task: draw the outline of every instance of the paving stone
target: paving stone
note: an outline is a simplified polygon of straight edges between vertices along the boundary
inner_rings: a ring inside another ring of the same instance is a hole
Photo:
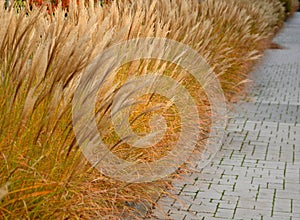
[[[251,209],[237,208],[234,216],[234,219],[254,219],[256,220],[261,219],[261,214],[256,211],[258,210]]]
[[[259,187],[257,198],[257,200],[262,199],[260,200],[268,199],[268,200],[272,199],[277,192],[278,189],[261,188],[260,188]]]
[[[255,208],[256,202],[252,200],[247,199],[243,199],[241,198],[238,203],[238,206],[236,207],[244,209],[249,209],[254,210]]]
[[[206,203],[204,204],[192,204],[190,208],[188,209],[191,211],[195,211],[199,213],[211,213],[212,215],[213,216],[217,209],[217,204],[210,203]]]
[[[273,208],[273,206],[272,199],[257,199],[259,200],[255,201],[255,205],[254,209],[257,210],[264,211],[269,214],[270,213],[272,212]]]
[[[228,218],[226,219],[232,219],[234,214],[234,209],[230,209],[218,208],[216,212],[215,217],[226,218],[224,219]]]
[[[292,199],[292,213],[300,214],[300,202],[299,198],[295,199]]]
[[[288,199],[276,198],[274,206],[274,211],[277,212],[284,212],[291,213],[292,211],[292,199]]]
[[[281,219],[300,219],[300,214],[295,213],[281,212],[274,212],[273,215],[273,217],[281,217]]]
[[[229,209],[233,210],[237,207],[237,203],[233,203],[230,201],[226,202],[219,203],[219,208],[224,209]]]

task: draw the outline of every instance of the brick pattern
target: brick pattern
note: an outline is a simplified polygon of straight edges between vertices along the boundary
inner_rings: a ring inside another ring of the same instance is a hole
[[[226,129],[227,135],[221,149],[216,155],[212,162],[201,171],[195,172],[181,180],[177,180],[174,184],[174,193],[178,198],[163,197],[159,199],[158,204],[152,212],[152,219],[201,219],[205,220],[220,219],[258,219],[262,220],[275,219],[300,219],[300,13],[297,14],[288,22],[282,32],[274,40],[285,48],[281,50],[268,50],[263,62],[252,75],[253,83],[248,101],[242,101],[236,105],[230,116],[230,120]]]

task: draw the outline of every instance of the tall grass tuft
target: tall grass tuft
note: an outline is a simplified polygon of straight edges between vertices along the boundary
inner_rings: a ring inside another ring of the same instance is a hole
[[[132,204],[136,202],[148,204],[168,186],[170,178],[150,183],[128,184],[116,181],[102,175],[90,165],[82,155],[72,129],[72,100],[79,79],[85,69],[99,53],[111,45],[138,37],[159,37],[173,39],[188,45],[197,51],[203,56],[218,75],[227,96],[237,93],[246,79],[250,68],[260,57],[269,40],[282,24],[285,10],[277,0],[207,0],[200,3],[195,0],[174,0],[170,1],[160,0],[137,0],[135,1],[114,1],[109,5],[97,8],[91,0],[88,5],[82,1],[77,4],[72,0],[67,11],[60,5],[51,16],[44,6],[21,10],[11,7],[7,10],[0,9],[0,125],[0,183],[1,189],[0,200],[0,218],[23,219],[68,219],[93,219],[134,217],[137,213]],[[207,100],[204,93],[197,93],[199,86],[192,77],[182,74],[183,70],[177,69],[170,64],[158,63],[151,61],[141,61],[122,66],[118,71],[116,85],[145,69],[180,78],[198,101],[199,109],[203,114],[201,119],[204,124],[209,125],[209,116]],[[116,150],[116,154],[127,159],[146,158],[148,161],[159,157],[171,147],[163,143],[160,149],[149,152],[129,150],[127,146]],[[103,86],[102,91],[108,95],[99,97],[100,106],[109,106],[111,100],[102,97],[113,97],[119,87],[113,89]],[[153,103],[162,103],[167,106],[171,120],[176,111],[161,97],[151,97]],[[107,134],[109,144],[113,138],[109,135],[113,132],[110,124],[99,124],[100,132]],[[137,131],[147,131],[147,117],[134,125]],[[144,111],[142,107],[137,107],[133,117]],[[177,127],[175,119],[171,131]],[[4,6],[4,1],[0,0],[0,4]],[[203,139],[207,131],[202,134]]]
[[[296,11],[298,10],[299,5],[299,1],[295,0],[279,0],[284,7],[286,15],[286,19],[287,18],[291,15]]]

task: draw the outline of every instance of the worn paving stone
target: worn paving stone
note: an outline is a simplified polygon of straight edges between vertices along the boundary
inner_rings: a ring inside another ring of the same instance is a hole
[[[285,49],[279,50],[267,50],[263,61],[252,74],[253,85],[249,90],[250,98],[246,101],[242,101],[237,104],[231,114],[226,130],[226,137],[221,148],[209,165],[199,172],[195,172],[185,179],[174,182],[174,194],[179,196],[177,200],[164,197],[160,198],[156,207],[152,212],[152,219],[201,219],[205,220],[226,219],[257,219],[262,220],[291,219],[300,219],[300,36],[300,13],[296,13],[294,17],[288,21],[282,31],[274,40]]]

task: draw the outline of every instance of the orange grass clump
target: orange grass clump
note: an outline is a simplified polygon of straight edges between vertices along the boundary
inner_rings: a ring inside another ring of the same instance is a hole
[[[172,177],[149,183],[128,184],[106,177],[93,168],[83,156],[77,143],[72,127],[72,101],[78,82],[84,71],[98,54],[111,45],[139,37],[156,37],[173,39],[188,45],[205,58],[220,79],[225,93],[228,97],[240,91],[241,86],[246,79],[250,68],[261,56],[266,43],[282,25],[285,11],[278,0],[205,0],[200,5],[198,0],[138,0],[134,1],[113,1],[107,8],[96,7],[91,0],[86,8],[81,0],[78,5],[74,1],[69,4],[67,16],[63,7],[58,5],[54,16],[35,7],[31,10],[0,9],[0,155],[0,218],[23,219],[113,219],[138,218],[141,207],[137,210],[134,204],[138,203],[148,207],[158,195],[166,190]],[[194,79],[182,70],[165,62],[147,61],[139,61],[130,63],[119,68],[115,80],[107,81],[101,88],[95,112],[99,111],[98,116],[103,119],[98,125],[99,132],[106,138],[106,143],[114,146],[114,141],[118,141],[107,115],[113,98],[119,87],[127,78],[141,74],[145,70],[171,76],[187,88],[196,100],[203,128],[198,145],[199,150],[203,146],[210,124],[209,104],[204,92]],[[114,149],[114,153],[124,159],[132,160],[151,161],[161,157],[170,150],[177,139],[180,117],[175,106],[163,97],[152,95],[141,97],[141,103],[150,103],[149,108],[164,116],[168,121],[168,129],[164,139],[149,151],[137,150],[129,146],[121,145]],[[138,105],[132,108],[131,119],[133,130],[141,134],[149,132],[148,120],[153,112],[147,112],[146,106]],[[156,103],[163,107],[157,110]]]

